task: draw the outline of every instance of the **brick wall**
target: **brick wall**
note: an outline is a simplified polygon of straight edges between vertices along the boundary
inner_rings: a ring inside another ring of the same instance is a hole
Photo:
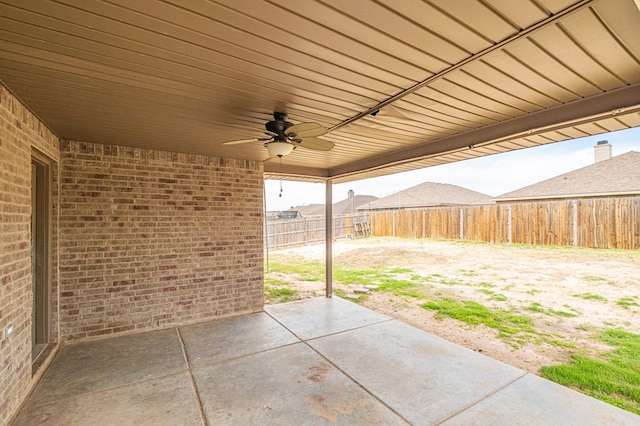
[[[128,331],[154,329],[246,312],[260,310],[263,302],[262,227],[262,163],[76,142],[61,141],[0,83],[0,424],[5,424],[15,412],[32,387],[31,362],[31,184],[31,159],[34,152],[50,160],[52,177],[51,248],[51,338],[52,342]],[[4,338],[4,328],[13,323],[14,331],[10,338]]]
[[[33,297],[31,290],[31,159],[35,152],[50,160],[52,176],[51,199],[51,338],[53,342],[121,332],[153,329],[259,310],[263,303],[262,198],[262,163],[76,142],[62,142],[0,83],[0,424],[5,424],[17,410],[33,384],[31,372],[31,316]],[[14,331],[10,338],[4,338],[4,328],[13,323]]]
[[[137,330],[146,330],[211,319],[216,317],[260,310],[263,304],[263,280],[262,163],[78,142],[63,142],[60,194],[61,209],[60,226],[60,324],[62,339],[74,339]]]
[[[52,166],[54,175],[53,188],[53,217],[51,253],[53,260],[51,282],[54,298],[51,303],[55,306],[57,290],[57,249],[56,233],[57,209],[57,181],[58,139],[0,83],[0,424],[5,424],[19,406],[31,387],[31,320],[32,302],[30,225],[31,221],[31,161],[32,149],[36,149],[54,161]],[[57,339],[57,316],[54,308],[52,323],[52,341]],[[11,323],[15,330],[8,340],[4,335],[4,329]]]

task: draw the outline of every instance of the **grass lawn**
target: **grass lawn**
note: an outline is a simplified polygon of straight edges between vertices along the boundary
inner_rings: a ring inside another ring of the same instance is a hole
[[[616,347],[612,351],[601,354],[601,359],[596,359],[583,356],[575,356],[570,365],[542,367],[541,371],[542,376],[624,409],[640,415],[640,335],[619,330],[611,329],[603,331],[599,339]]]

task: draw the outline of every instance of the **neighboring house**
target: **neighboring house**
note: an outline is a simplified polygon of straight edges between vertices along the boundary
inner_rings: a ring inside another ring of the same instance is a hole
[[[278,219],[278,214],[281,212],[279,211],[267,211],[265,214],[265,219],[268,220],[274,220]]]
[[[495,202],[500,203],[526,201],[534,201],[568,199],[631,196],[640,196],[640,152],[633,151],[611,158],[611,146],[605,141],[600,141],[595,148],[595,164],[587,166],[499,196],[494,198]]]
[[[298,211],[302,217],[306,217],[320,215],[324,215],[324,204],[312,204],[308,205],[304,205],[292,207],[287,211]]]
[[[333,214],[344,214],[357,213],[360,206],[366,205],[379,199],[377,197],[369,195],[355,195],[353,190],[349,190],[347,199],[341,201],[333,204]]]
[[[347,199],[341,201],[333,204],[332,210],[334,215],[339,215],[343,214],[356,213],[359,211],[359,207],[379,199],[378,197],[367,195],[355,195],[354,190],[349,190]],[[293,207],[289,210],[296,210],[300,212],[302,217],[325,215],[325,204],[314,204],[306,206],[299,206]]]
[[[444,206],[458,206],[492,204],[490,196],[455,185],[440,183],[426,182],[407,189],[360,206],[357,210],[376,210],[405,209]]]
[[[297,219],[302,217],[301,213],[297,210],[288,210],[286,211],[282,211],[278,213],[277,218],[280,219]]]

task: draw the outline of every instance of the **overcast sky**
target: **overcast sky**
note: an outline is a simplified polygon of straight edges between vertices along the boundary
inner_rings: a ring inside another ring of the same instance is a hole
[[[635,128],[556,143],[468,160],[375,178],[333,185],[333,201],[337,202],[347,198],[348,190],[353,189],[356,194],[383,197],[425,182],[450,183],[493,196],[499,195],[594,163],[593,147],[599,140],[607,140],[612,146],[612,155],[616,156],[631,151],[640,151],[640,128]],[[325,199],[325,183],[308,183],[287,181],[267,180],[265,184],[267,210],[285,210],[297,205],[323,204]],[[279,196],[282,183],[282,197]]]

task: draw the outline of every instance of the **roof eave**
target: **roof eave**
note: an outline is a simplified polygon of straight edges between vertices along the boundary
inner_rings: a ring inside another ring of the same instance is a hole
[[[519,197],[492,198],[491,200],[497,203],[503,202],[522,201],[549,200],[571,199],[582,198],[599,198],[606,197],[629,196],[640,196],[640,190],[633,190],[629,191],[602,192],[594,193],[572,194],[542,195]]]

